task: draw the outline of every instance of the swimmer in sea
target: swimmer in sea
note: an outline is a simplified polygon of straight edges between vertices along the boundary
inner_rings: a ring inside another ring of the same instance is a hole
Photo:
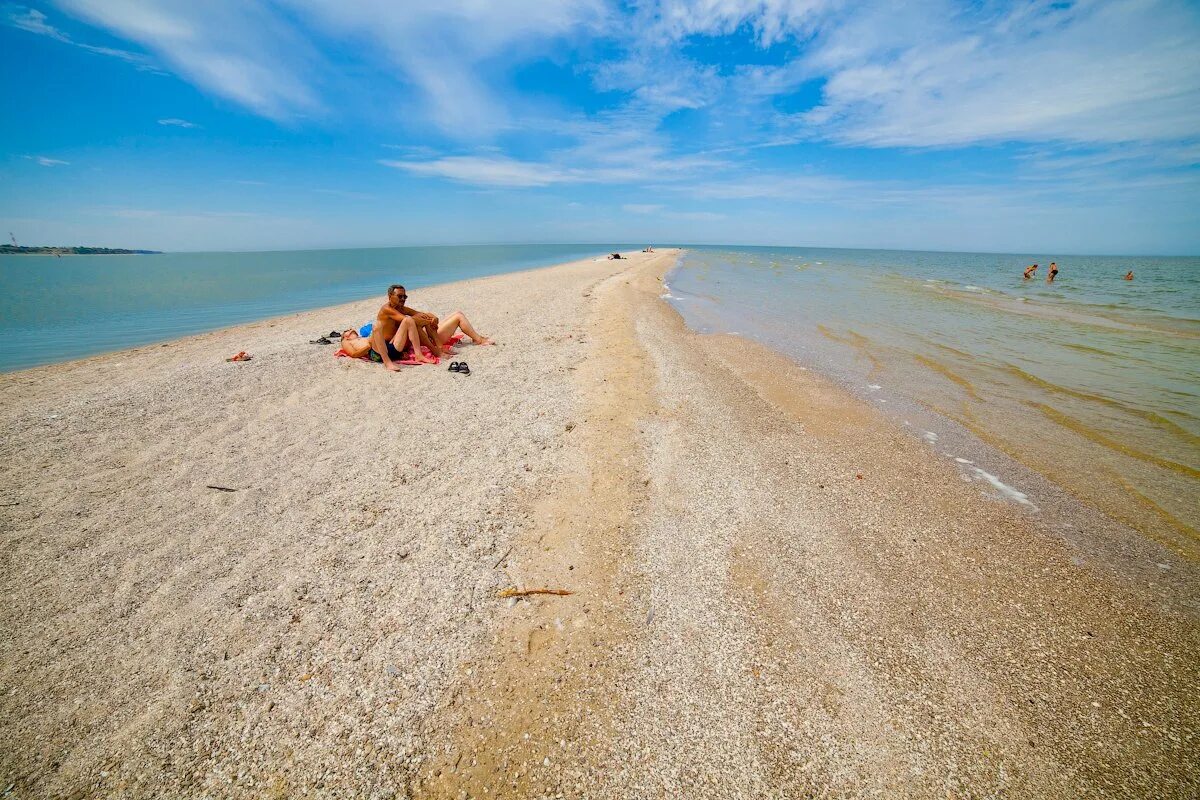
[[[1059,271],[1057,267],[1055,262],[1051,262],[1049,271],[1047,277],[1047,283],[1050,283],[1054,281]]]
[[[1124,276],[1124,280],[1129,281],[1134,280],[1134,274],[1132,270],[1131,270]]]
[[[1026,268],[1023,274],[1023,279],[1028,280],[1032,277],[1033,273],[1038,269],[1038,264],[1033,264]]]

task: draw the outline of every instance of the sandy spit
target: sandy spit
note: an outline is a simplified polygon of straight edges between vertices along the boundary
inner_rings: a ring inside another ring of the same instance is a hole
[[[423,289],[411,301],[442,314],[461,307],[500,347],[461,347],[472,376],[421,366],[390,375],[378,366],[347,362],[307,340],[371,316],[378,300],[310,312],[169,343],[0,377],[0,797],[957,797],[1197,796],[1200,642],[1194,586],[1181,598],[1081,557],[1023,507],[989,498],[867,405],[772,353],[735,338],[696,336],[658,298],[672,252],[618,262],[592,261]],[[502,588],[558,588],[573,594],[498,600]],[[241,365],[222,361],[241,349],[255,356]]]

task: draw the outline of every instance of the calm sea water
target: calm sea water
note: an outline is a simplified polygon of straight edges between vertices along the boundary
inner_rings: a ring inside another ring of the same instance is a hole
[[[390,283],[399,282],[411,288],[553,264],[594,255],[629,246],[593,244],[420,247],[243,253],[185,253],[133,256],[0,256],[0,371],[8,371],[142,345],[288,313],[382,295]]]
[[[870,398],[904,397],[960,424],[988,444],[1029,466],[1081,499],[1184,552],[1197,553],[1200,514],[1200,258],[1060,257],[1057,282],[1045,283],[1048,256],[818,249],[692,248],[667,280],[672,301],[694,328],[742,334],[827,371]],[[1038,279],[1022,281],[1024,266],[1040,263]],[[1134,282],[1121,280],[1128,269],[1135,272]]]

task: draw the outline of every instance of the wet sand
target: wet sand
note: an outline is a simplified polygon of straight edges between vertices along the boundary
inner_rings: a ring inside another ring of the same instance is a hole
[[[343,362],[307,339],[371,317],[375,301],[310,312],[166,344],[0,377],[3,459],[0,643],[0,790],[13,796],[754,797],[1195,796],[1200,640],[1194,567],[1149,541],[1110,548],[1133,565],[1089,557],[1020,505],[990,498],[867,404],[769,351],[736,338],[694,335],[658,297],[672,252],[618,262],[590,261],[417,291],[412,303],[443,313],[462,307],[499,348],[461,347],[472,376],[421,366],[393,376],[373,365]],[[562,588],[574,594],[498,600],[508,588]],[[243,365],[221,361],[241,349],[256,357]]]

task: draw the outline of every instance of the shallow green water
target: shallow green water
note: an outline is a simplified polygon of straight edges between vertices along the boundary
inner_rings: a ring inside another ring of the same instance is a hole
[[[857,386],[865,396],[907,398],[961,424],[982,439],[1119,519],[1182,549],[1194,548],[1200,515],[1200,258],[1075,257],[770,248],[693,248],[667,280],[672,301],[695,327],[748,335]],[[1035,261],[1041,265],[1036,280],[1022,281],[1022,269]],[[1057,261],[1061,272],[1052,285],[1044,280],[1050,259]],[[1129,269],[1136,273],[1133,281],[1121,280]]]

